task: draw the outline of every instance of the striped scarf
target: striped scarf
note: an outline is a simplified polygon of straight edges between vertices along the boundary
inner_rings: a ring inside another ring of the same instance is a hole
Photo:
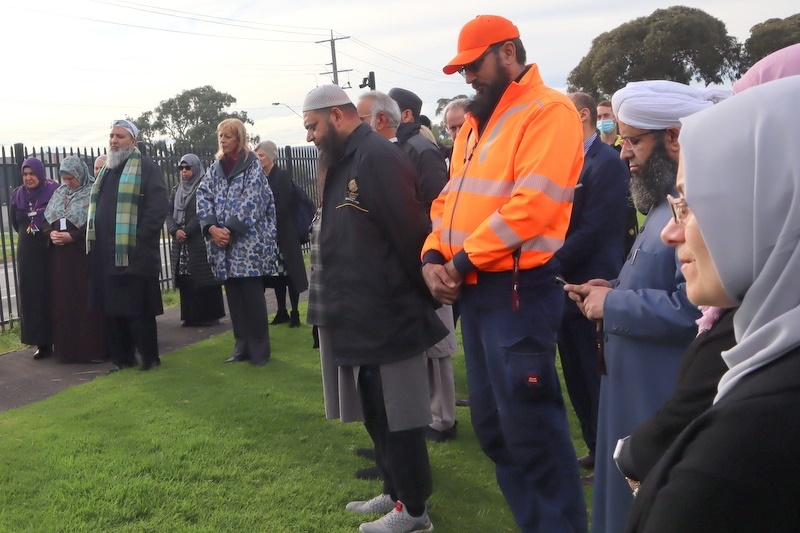
[[[115,235],[114,242],[115,260],[114,264],[118,267],[127,267],[129,263],[129,256],[136,243],[136,237],[138,217],[138,198],[140,193],[142,177],[141,154],[138,148],[134,148],[133,152],[126,162],[120,177],[117,197]],[[102,184],[109,170],[105,166],[92,187],[88,213],[87,230],[87,252],[91,249],[92,241],[96,240],[95,225],[95,215],[97,202]]]

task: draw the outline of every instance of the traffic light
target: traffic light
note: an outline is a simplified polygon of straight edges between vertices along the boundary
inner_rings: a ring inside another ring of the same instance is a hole
[[[375,74],[372,70],[368,73],[368,77],[363,78],[362,82],[359,86],[359,88],[369,87],[372,91],[376,89]]]

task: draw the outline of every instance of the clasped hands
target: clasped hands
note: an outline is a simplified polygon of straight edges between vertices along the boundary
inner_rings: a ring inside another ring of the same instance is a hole
[[[226,228],[222,228],[217,226],[211,226],[209,229],[209,234],[211,237],[213,243],[217,246],[221,248],[226,248],[230,244],[231,236],[230,230]]]
[[[63,231],[52,231],[50,234],[50,239],[53,244],[61,246],[71,243],[74,239],[72,237],[69,232]]]
[[[580,311],[589,319],[593,321],[599,321],[603,320],[604,316],[603,310],[605,299],[609,291],[613,290],[611,285],[607,280],[601,279],[592,279],[583,284],[568,284],[564,286],[564,290],[568,293],[569,298],[576,303]]]
[[[463,280],[463,276],[454,268],[452,260],[444,265],[431,263],[426,263],[422,268],[422,274],[426,284],[434,298],[438,301],[445,304],[453,304],[458,297]]]

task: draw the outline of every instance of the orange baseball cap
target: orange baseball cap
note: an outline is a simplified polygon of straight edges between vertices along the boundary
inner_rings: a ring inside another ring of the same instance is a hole
[[[462,67],[476,60],[493,44],[519,38],[520,34],[518,29],[510,20],[494,15],[479,15],[464,26],[459,34],[457,54],[443,69],[444,74],[452,74],[456,72]]]

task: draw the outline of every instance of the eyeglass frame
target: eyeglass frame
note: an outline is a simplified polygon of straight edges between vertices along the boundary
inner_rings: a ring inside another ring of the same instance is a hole
[[[191,166],[178,165],[178,169],[181,170],[191,170]]]
[[[501,42],[490,45],[485,52],[481,54],[478,58],[467,64],[460,67],[457,71],[462,77],[466,78],[467,71],[475,73],[481,68],[483,63],[490,53],[496,52],[506,41]]]
[[[689,215],[689,207],[686,201],[685,197],[679,196],[680,197],[675,197],[667,193],[666,197],[671,209],[674,222],[678,225],[682,225],[684,221]]]
[[[622,147],[630,150],[634,150],[639,143],[639,139],[644,136],[657,133],[661,133],[667,131],[666,127],[665,129],[661,129],[649,130],[640,134],[622,137],[620,143]],[[631,142],[632,139],[636,139],[636,143]]]

